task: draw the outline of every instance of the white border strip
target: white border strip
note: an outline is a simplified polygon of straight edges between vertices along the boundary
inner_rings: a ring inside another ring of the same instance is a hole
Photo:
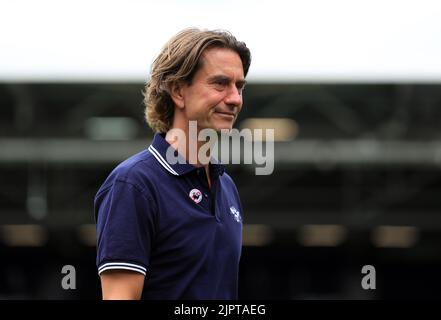
[[[134,271],[141,273],[145,276],[146,274],[146,268],[140,265],[133,264],[129,263],[119,262],[113,262],[109,263],[106,263],[102,265],[98,268],[98,274],[101,274],[103,271],[115,269],[122,269]]]
[[[174,170],[170,167],[170,166],[163,158],[159,153],[153,146],[149,146],[148,150],[149,150],[158,161],[166,170],[175,175],[179,176],[179,174]]]

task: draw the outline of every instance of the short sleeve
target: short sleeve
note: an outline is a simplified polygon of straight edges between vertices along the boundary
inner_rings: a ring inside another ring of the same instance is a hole
[[[97,255],[96,262],[99,274],[106,270],[117,269],[131,270],[146,275],[149,264],[151,251],[152,241],[155,231],[155,210],[153,204],[152,198],[145,190],[141,191],[134,185],[125,181],[117,180],[107,188],[98,193],[95,199],[95,209],[97,236]]]

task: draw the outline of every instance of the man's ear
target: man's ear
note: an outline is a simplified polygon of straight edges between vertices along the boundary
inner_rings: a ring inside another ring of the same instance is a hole
[[[183,84],[179,83],[173,83],[170,88],[170,95],[174,103],[178,108],[183,109],[185,105],[183,91]]]

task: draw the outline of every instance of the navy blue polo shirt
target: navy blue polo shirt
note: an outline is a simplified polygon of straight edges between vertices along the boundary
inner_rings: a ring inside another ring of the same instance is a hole
[[[238,192],[234,183],[221,164],[211,163],[209,168],[213,186],[209,188],[204,168],[187,164],[170,164],[166,159],[166,152],[169,145],[162,135],[156,134],[149,148],[131,157],[120,164],[112,171],[97,193],[95,200],[95,215],[97,227],[97,265],[99,273],[113,269],[124,269],[142,273],[145,277],[143,299],[237,299],[238,274],[242,237],[242,210]]]

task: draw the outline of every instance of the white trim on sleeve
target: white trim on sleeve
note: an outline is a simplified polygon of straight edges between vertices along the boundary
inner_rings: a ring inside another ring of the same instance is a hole
[[[148,270],[144,267],[140,265],[130,263],[120,262],[111,262],[100,265],[98,269],[98,273],[99,275],[103,272],[107,270],[112,270],[119,269],[135,271],[141,273],[145,276],[146,276],[146,271]]]

